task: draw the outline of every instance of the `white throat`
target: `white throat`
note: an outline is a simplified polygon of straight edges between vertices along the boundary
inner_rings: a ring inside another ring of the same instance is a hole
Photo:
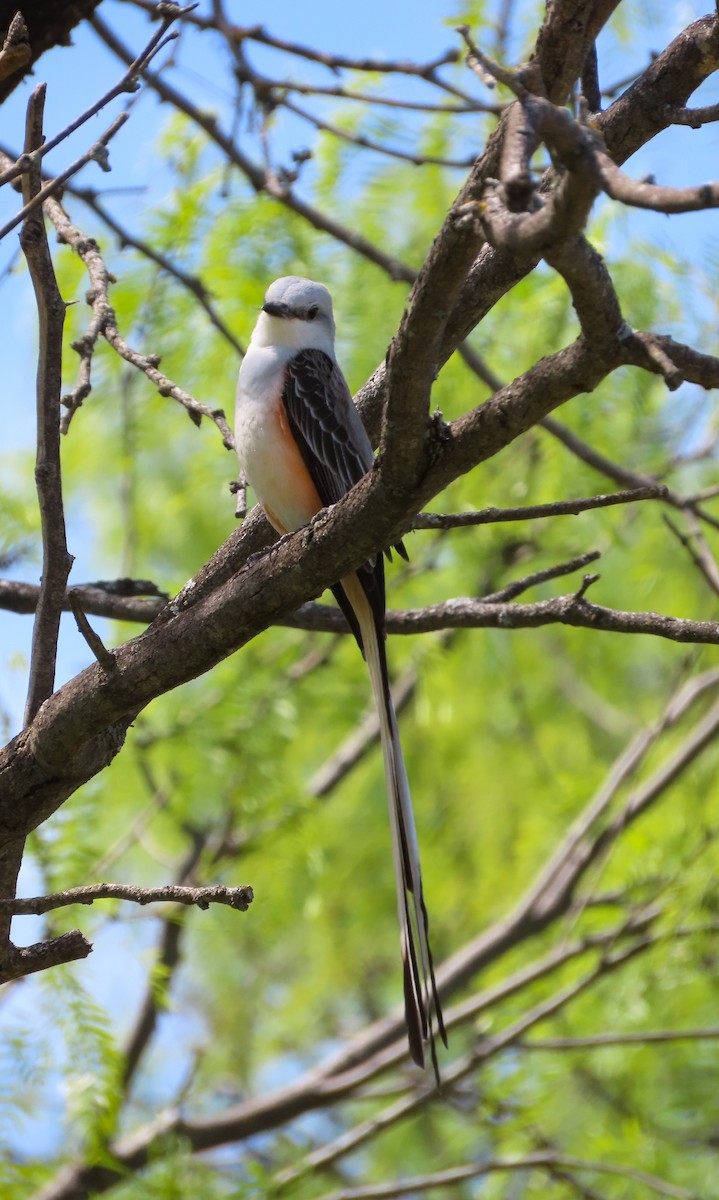
[[[285,348],[296,352],[306,349],[319,349],[334,360],[334,330],[329,328],[325,320],[308,321],[295,318],[286,318],[276,317],[261,311],[251,337],[250,348]]]

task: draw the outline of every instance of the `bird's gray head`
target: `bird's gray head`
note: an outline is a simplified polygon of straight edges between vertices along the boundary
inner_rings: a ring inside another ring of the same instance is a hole
[[[290,347],[297,349],[318,348],[333,356],[335,330],[331,295],[324,285],[302,277],[286,276],[275,280],[267,290],[261,312],[252,339],[254,344]]]

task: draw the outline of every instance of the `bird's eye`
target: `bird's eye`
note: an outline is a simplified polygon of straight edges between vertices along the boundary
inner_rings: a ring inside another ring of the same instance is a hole
[[[307,320],[314,321],[318,314],[319,310],[318,305],[311,305],[307,311]]]

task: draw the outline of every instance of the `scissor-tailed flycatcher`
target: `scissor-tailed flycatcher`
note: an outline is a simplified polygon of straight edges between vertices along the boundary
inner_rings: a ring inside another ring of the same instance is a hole
[[[239,373],[235,428],[240,464],[271,524],[281,535],[307,524],[324,507],[335,503],[373,467],[373,450],[334,354],[335,328],[330,294],[322,284],[291,275],[276,280],[270,286]],[[383,557],[381,553],[331,588],[367,661],[379,718],[389,806],[403,962],[405,1010],[410,1052],[415,1062],[424,1067],[424,1044],[428,1039],[436,1072],[433,1018],[446,1045],[446,1040],[428,937],[428,920],[423,894],[419,853],[412,805],[389,683],[385,649],[385,597]]]

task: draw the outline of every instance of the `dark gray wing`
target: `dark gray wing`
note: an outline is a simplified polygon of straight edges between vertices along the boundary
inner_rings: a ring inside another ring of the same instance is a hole
[[[337,503],[367,472],[373,464],[372,448],[342,373],[334,360],[320,350],[308,349],[298,353],[287,364],[283,394],[283,400],[290,429],[324,506]],[[380,636],[384,634],[385,588],[382,556],[378,555],[360,568],[357,573],[371,606]],[[361,648],[362,640],[356,616],[343,589],[338,584],[332,590]]]
[[[291,430],[324,505],[336,503],[372,467],[373,455],[369,440],[354,405],[346,382],[336,362],[322,351],[309,349],[297,353],[287,365],[283,398]]]

